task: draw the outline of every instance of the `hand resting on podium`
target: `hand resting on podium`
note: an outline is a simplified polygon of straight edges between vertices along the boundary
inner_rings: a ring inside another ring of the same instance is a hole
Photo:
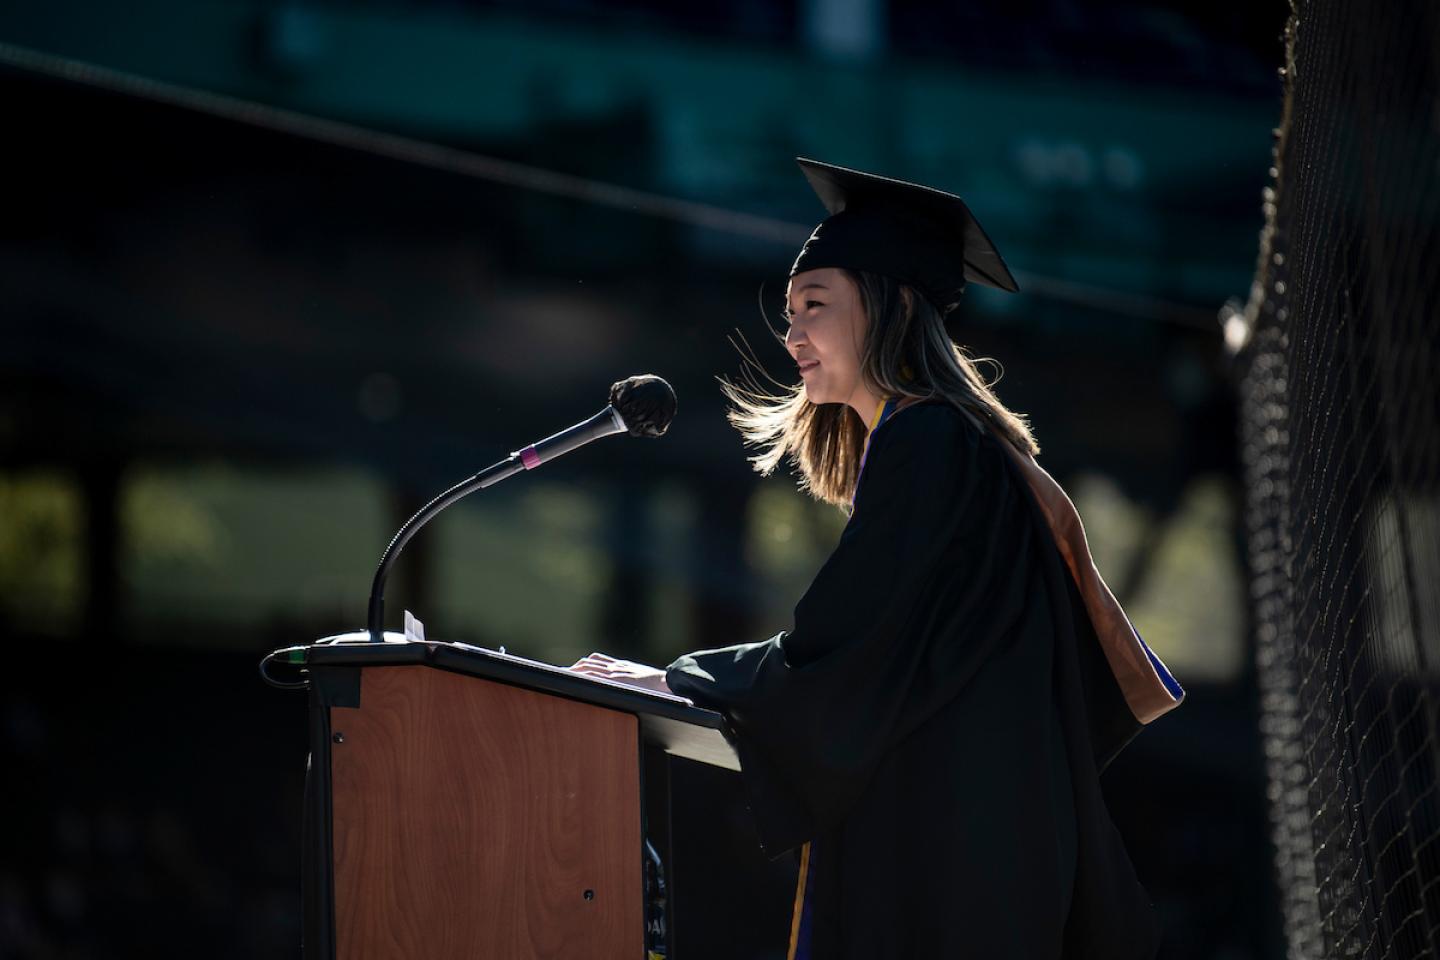
[[[665,679],[665,670],[630,661],[613,658],[595,651],[565,669],[611,680],[628,685],[665,693],[671,693]]]

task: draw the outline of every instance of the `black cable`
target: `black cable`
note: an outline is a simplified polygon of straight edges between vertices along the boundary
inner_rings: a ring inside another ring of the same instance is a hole
[[[288,663],[294,666],[302,674],[306,672],[305,667],[307,646],[301,645],[277,649],[265,655],[259,663],[259,672],[263,680],[273,687],[286,690],[301,689],[308,689],[310,684],[308,679],[293,681],[278,680],[269,673],[267,664],[284,654]]]

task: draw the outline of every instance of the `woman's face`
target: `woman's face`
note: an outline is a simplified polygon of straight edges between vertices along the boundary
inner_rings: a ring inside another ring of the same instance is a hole
[[[860,357],[868,322],[857,287],[839,268],[820,268],[799,273],[790,279],[787,292],[790,325],[785,338],[786,348],[797,362],[807,397],[812,403],[849,403],[867,422],[873,402],[862,384]]]

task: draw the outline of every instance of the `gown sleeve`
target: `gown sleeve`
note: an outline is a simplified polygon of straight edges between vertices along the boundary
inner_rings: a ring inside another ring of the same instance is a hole
[[[996,564],[995,551],[1003,541],[992,507],[1008,488],[993,456],[981,457],[978,432],[947,406],[926,403],[896,414],[874,432],[851,515],[834,550],[794,609],[793,628],[764,641],[691,652],[666,667],[667,684],[676,693],[724,714],[722,731],[737,752],[763,852],[773,859],[840,821],[888,747],[954,696],[1003,636],[1009,608],[1024,599],[996,588],[980,572]],[[976,575],[956,577],[957,571],[939,572],[956,562],[972,566]]]

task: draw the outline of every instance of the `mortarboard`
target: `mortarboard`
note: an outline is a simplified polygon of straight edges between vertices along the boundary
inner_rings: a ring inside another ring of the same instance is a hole
[[[800,157],[796,160],[830,215],[815,228],[790,269],[791,277],[802,271],[824,267],[860,269],[890,276],[917,289],[943,312],[958,300],[968,280],[986,284],[1012,293],[1019,287],[995,248],[961,198],[933,188]]]

